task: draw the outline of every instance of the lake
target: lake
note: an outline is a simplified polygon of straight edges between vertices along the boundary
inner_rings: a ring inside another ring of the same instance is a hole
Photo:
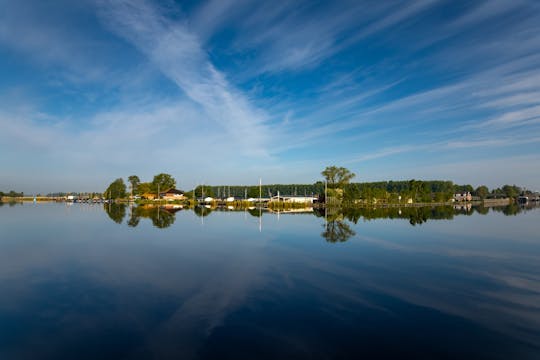
[[[504,208],[427,208],[335,210],[277,214],[255,209],[241,211],[145,207],[133,208],[112,204],[25,203],[0,206],[0,359],[348,359],[371,358],[456,359],[540,359],[540,209],[511,206]]]

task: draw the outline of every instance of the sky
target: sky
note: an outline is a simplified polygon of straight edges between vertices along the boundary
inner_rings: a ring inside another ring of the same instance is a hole
[[[137,175],[146,182],[162,171],[174,176],[180,189],[188,190],[199,184],[258,184],[259,178],[265,183],[312,183],[322,179],[320,172],[328,165],[344,166],[356,174],[355,181],[438,179],[494,188],[509,183],[540,191],[540,2],[535,0],[443,1],[282,1],[216,0],[202,1],[94,0],[0,0],[0,191],[40,192],[103,191],[113,179]]]

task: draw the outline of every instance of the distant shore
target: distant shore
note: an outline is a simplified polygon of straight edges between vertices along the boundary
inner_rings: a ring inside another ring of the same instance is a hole
[[[487,207],[498,206],[505,206],[517,201],[511,198],[501,198],[499,199],[488,199],[468,201],[427,202],[406,203],[402,202],[361,203],[343,202],[334,204],[316,203],[295,203],[273,202],[265,203],[263,207],[279,209],[300,208],[313,207],[313,208],[336,207],[356,207],[360,208],[369,207],[385,208],[439,206],[483,206]],[[216,200],[206,203],[189,199],[177,201],[153,200],[139,200],[131,201],[128,199],[118,199],[110,202],[129,204],[130,203],[141,205],[180,205],[192,207],[200,204],[214,206],[230,206],[236,208],[240,208],[257,207],[261,204],[244,200],[237,200],[230,202],[223,200]],[[47,197],[43,196],[39,197],[4,197],[0,198],[0,202],[5,203],[52,202],[63,202],[70,203],[74,202],[61,197]],[[88,200],[84,201],[75,201],[81,203],[106,203],[110,201],[107,200]]]

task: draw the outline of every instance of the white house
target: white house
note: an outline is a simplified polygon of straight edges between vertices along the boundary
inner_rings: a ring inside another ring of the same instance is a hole
[[[271,198],[271,201],[279,201],[291,203],[309,203],[311,204],[318,200],[318,198],[313,196],[298,196],[280,195],[276,195]]]
[[[462,193],[458,193],[454,194],[454,201],[470,201],[472,200],[472,196],[470,192],[466,192]]]
[[[172,188],[163,193],[160,194],[161,198],[168,201],[180,200],[184,200],[185,196],[183,191]]]

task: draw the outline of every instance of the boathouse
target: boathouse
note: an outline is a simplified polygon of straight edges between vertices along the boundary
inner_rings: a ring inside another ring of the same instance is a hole
[[[164,200],[169,201],[180,200],[184,200],[185,196],[183,191],[172,188],[164,192],[165,193],[160,193],[160,197]]]
[[[319,198],[312,196],[303,196],[281,195],[276,195],[271,198],[272,203],[273,202],[277,202],[298,203],[312,203],[316,202]]]

